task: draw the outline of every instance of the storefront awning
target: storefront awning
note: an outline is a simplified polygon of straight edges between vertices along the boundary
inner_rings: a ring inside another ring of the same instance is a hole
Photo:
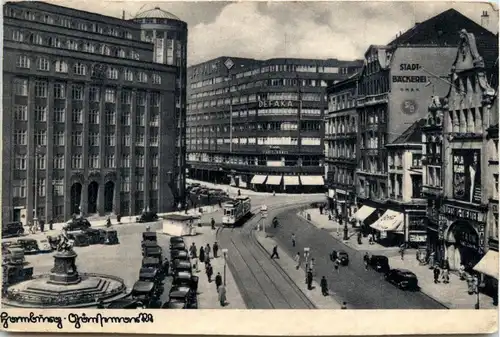
[[[267,178],[266,185],[279,185],[281,184],[282,176],[275,176],[269,175]]]
[[[254,175],[251,181],[251,184],[263,184],[267,177],[266,175]]]
[[[302,185],[309,186],[319,186],[324,185],[324,180],[322,176],[300,176],[300,180]]]
[[[299,177],[297,176],[283,176],[285,186],[296,186],[300,185]]]
[[[382,232],[391,231],[398,231],[403,224],[404,218],[404,214],[391,210],[387,210],[381,217],[370,226],[375,229]]]
[[[363,221],[371,215],[376,209],[372,207],[364,205],[354,214],[354,218],[358,221]]]
[[[483,258],[474,266],[473,270],[489,276],[494,278],[498,280],[499,276],[499,272],[498,267],[499,261],[498,259],[499,255],[497,251],[489,250]]]

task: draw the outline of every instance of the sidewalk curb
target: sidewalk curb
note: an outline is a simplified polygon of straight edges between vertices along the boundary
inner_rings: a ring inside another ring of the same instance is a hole
[[[423,291],[419,290],[419,292],[433,300],[440,304],[444,307],[448,309],[451,309],[450,306],[444,303],[440,300],[439,300],[435,297]],[[315,225],[312,221],[307,219],[298,213],[296,213],[297,216],[311,224],[311,225],[319,228],[319,227]],[[337,239],[336,237],[332,236],[335,240],[345,245],[346,246],[351,248],[354,249],[354,248],[348,245],[342,240]]]

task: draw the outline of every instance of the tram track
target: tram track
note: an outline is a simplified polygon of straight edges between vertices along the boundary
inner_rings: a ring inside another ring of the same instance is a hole
[[[228,258],[228,264],[237,285],[248,308],[253,309],[308,309],[315,308],[315,306],[276,261],[270,259],[269,253],[258,241],[254,233],[259,217],[260,206],[252,208],[252,215],[241,227],[233,228],[223,228],[218,232],[219,240],[223,246],[228,248],[231,253]],[[291,204],[267,204],[269,217],[273,217],[287,209],[293,209],[312,202]]]

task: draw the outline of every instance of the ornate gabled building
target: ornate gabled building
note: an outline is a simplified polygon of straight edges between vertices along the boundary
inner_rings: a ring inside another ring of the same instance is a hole
[[[498,121],[498,38],[492,34],[475,35],[463,29],[460,33],[460,45],[452,68],[450,89],[445,101],[444,112],[442,154],[443,153],[443,180],[443,201],[441,206],[444,259],[448,261],[451,270],[456,270],[463,264],[467,270],[475,270],[494,279],[498,279],[498,253],[495,249],[494,240],[498,238],[498,219],[494,216],[498,208],[498,171],[494,172],[495,161],[494,138],[498,139],[498,131],[494,131]],[[492,240],[487,239],[492,236]]]

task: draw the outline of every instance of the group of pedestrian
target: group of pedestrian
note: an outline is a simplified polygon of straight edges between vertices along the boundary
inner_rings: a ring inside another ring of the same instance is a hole
[[[436,265],[433,269],[434,283],[436,284],[441,282],[441,281],[445,284],[448,284],[450,281],[449,271],[449,267],[445,262],[445,264],[442,269],[440,267]],[[441,276],[441,280],[440,279]]]
[[[33,234],[34,234],[38,231],[42,232],[42,234],[45,230],[45,222],[42,218],[35,223],[28,221],[27,225],[28,227],[28,233]],[[53,226],[54,222],[53,220],[50,220],[48,224],[49,224],[49,229],[52,230],[53,230]]]
[[[190,247],[189,251],[193,266],[196,272],[200,272],[199,268],[198,261],[205,264],[205,272],[207,276],[209,284],[212,282],[212,277],[214,273],[213,267],[211,263],[211,256],[214,258],[218,258],[219,245],[215,241],[212,248],[208,242],[205,247],[200,247],[199,254],[195,243],[193,242]],[[222,284],[222,278],[219,272],[218,272],[215,278],[216,289],[218,293],[218,298],[221,306],[225,306],[226,300],[226,292],[225,285]]]

